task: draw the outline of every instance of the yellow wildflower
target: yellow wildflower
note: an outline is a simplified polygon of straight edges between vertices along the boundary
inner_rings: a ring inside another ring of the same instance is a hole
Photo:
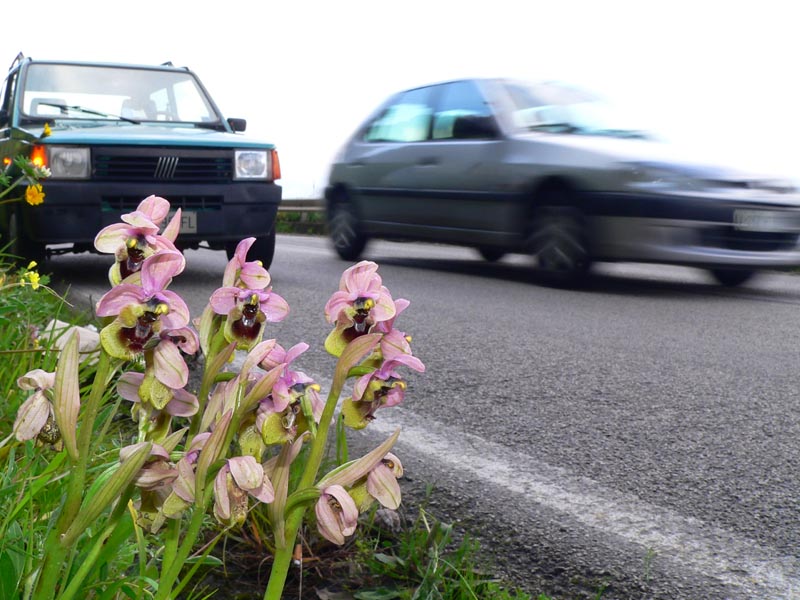
[[[42,189],[42,184],[33,184],[27,186],[25,194],[25,199],[28,204],[34,206],[41,204],[44,200],[45,195]]]
[[[29,280],[31,286],[35,291],[40,285],[40,276],[38,272],[34,271],[29,271],[25,273],[25,277]]]

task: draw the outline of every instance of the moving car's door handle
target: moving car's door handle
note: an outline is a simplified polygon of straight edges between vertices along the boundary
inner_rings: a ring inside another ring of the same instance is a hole
[[[439,164],[439,159],[433,155],[428,157],[424,157],[419,159],[417,163],[420,166],[433,166]]]

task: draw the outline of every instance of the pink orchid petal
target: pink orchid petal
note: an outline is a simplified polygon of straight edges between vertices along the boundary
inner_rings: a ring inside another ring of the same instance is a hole
[[[266,301],[261,302],[260,307],[262,311],[266,316],[268,322],[278,322],[283,320],[289,313],[289,306],[285,299],[274,293],[270,293]]]
[[[161,197],[153,195],[150,195],[139,203],[136,210],[146,215],[155,223],[159,223],[168,215],[170,208],[170,203],[165,199]]]
[[[276,412],[283,412],[287,407],[291,401],[292,397],[289,391],[289,387],[295,383],[291,380],[286,378],[282,378],[277,381],[273,387],[272,396],[274,407]]]
[[[351,294],[345,291],[338,291],[333,293],[325,306],[324,311],[325,316],[328,322],[332,323],[338,320],[340,313],[351,305],[355,298],[351,297]]]
[[[170,341],[162,340],[156,347],[153,354],[154,360],[154,370],[156,378],[162,383],[168,387],[174,389],[182,388],[187,385],[189,372],[188,368],[178,347]]]
[[[358,378],[353,385],[353,399],[357,401],[361,400],[369,384],[373,377],[373,373],[369,373]]]
[[[126,372],[121,375],[116,386],[117,393],[124,399],[133,402],[142,402],[138,392],[144,378],[144,374],[136,372]]]
[[[367,292],[376,291],[380,288],[381,282],[381,278],[377,273],[378,265],[371,261],[362,261],[349,268],[343,273],[340,284],[340,289],[348,290],[352,292],[357,291],[360,295]]]
[[[221,520],[226,521],[231,518],[230,501],[227,485],[227,477],[229,470],[228,465],[222,467],[215,477],[214,484],[214,492],[216,500],[215,507],[215,512]]]
[[[261,486],[257,489],[250,492],[251,495],[260,501],[266,503],[270,503],[274,501],[275,497],[274,487],[268,478],[264,476]]]
[[[307,343],[300,342],[288,350],[285,357],[284,361],[286,364],[290,364],[310,347]]]
[[[260,366],[264,369],[269,371],[276,367],[287,363],[286,357],[287,353],[285,349],[279,344],[275,343],[273,349],[267,354],[264,357],[260,362]],[[276,340],[270,340],[274,342]]]
[[[385,397],[385,406],[390,407],[398,405],[402,403],[404,399],[405,392],[403,388],[399,386],[396,386],[388,391]]]
[[[142,286],[147,296],[151,296],[165,289],[173,277],[181,272],[185,265],[185,260],[181,253],[177,252],[160,252],[145,259],[140,270],[142,277]]]
[[[399,484],[393,472],[383,463],[379,463],[369,474],[367,478],[367,491],[371,495],[381,504],[385,507],[394,510],[400,506],[401,498],[401,492]]]
[[[183,389],[175,389],[173,392],[173,397],[165,407],[165,411],[172,416],[181,417],[189,417],[195,415],[199,409],[199,402],[197,397]]]
[[[232,476],[238,487],[246,491],[250,491],[260,487],[264,477],[263,468],[259,462],[252,456],[243,456],[235,457],[228,460],[228,465]]]
[[[239,275],[241,280],[248,288],[258,290],[267,288],[271,282],[271,278],[267,270],[259,263],[254,261],[243,264]]]
[[[195,474],[191,464],[188,460],[182,459],[177,463],[178,477],[173,484],[173,491],[183,500],[190,503],[194,502],[195,484]]]
[[[352,498],[343,486],[337,485],[333,485],[326,488],[323,493],[333,496],[339,504],[341,508],[340,518],[342,527],[342,533],[345,537],[350,535],[356,530],[358,515],[358,510]]]
[[[269,339],[256,344],[248,353],[244,361],[240,370],[240,375],[244,380],[248,377],[251,370],[257,365],[261,364],[274,350],[277,345],[276,339]]]
[[[330,505],[324,493],[316,503],[315,507],[318,529],[322,536],[331,542],[337,545],[343,545],[345,541],[344,535],[342,533],[338,516],[334,510]]]
[[[96,236],[94,241],[94,245],[98,252],[112,254],[116,252],[118,248],[124,245],[127,238],[130,227],[127,223],[116,223],[103,228]]]
[[[377,322],[389,320],[395,316],[396,312],[396,308],[391,296],[384,287],[383,290],[375,300],[376,303],[370,312],[370,316]]]
[[[158,233],[158,226],[146,215],[138,211],[135,211],[121,216],[121,220],[128,225],[130,231],[129,236],[138,235],[150,235]]]
[[[179,329],[185,326],[189,323],[191,317],[189,309],[183,299],[176,293],[168,290],[164,290],[158,294],[165,300],[169,307],[169,313],[161,317],[161,321],[164,327],[168,329]]]
[[[34,369],[17,379],[17,384],[20,389],[25,390],[48,389],[53,387],[55,383],[55,373],[51,373],[40,369]]]
[[[185,353],[191,355],[195,354],[200,347],[198,334],[191,327],[180,327],[180,328],[162,332],[162,337],[168,337]]]
[[[160,237],[163,237],[171,243],[175,241],[180,232],[182,209],[179,208],[164,229]],[[160,222],[160,220],[155,220],[153,221]]]
[[[241,288],[231,287],[222,287],[214,291],[211,296],[209,301],[211,306],[215,313],[223,315],[227,315],[236,305]]]
[[[139,304],[145,299],[142,289],[138,286],[131,284],[123,283],[109,290],[98,302],[96,306],[96,314],[101,317],[118,315],[127,306],[134,304]]]
[[[37,436],[45,425],[52,410],[52,406],[41,391],[37,391],[26,400],[19,408],[12,430],[17,440],[21,442],[32,439]]]

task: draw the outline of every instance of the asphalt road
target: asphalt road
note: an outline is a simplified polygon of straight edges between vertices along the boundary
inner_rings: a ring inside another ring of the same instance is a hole
[[[602,598],[773,599],[800,598],[800,481],[798,470],[800,411],[798,343],[800,339],[800,277],[766,273],[740,289],[719,288],[701,271],[670,267],[615,265],[601,267],[583,291],[554,289],[537,280],[522,257],[512,257],[495,264],[484,263],[469,249],[383,242],[371,244],[364,257],[376,261],[393,296],[412,300],[396,325],[413,336],[413,349],[428,367],[425,374],[408,373],[410,384],[403,407],[381,412],[365,434],[354,436],[354,447],[365,447],[401,426],[404,430],[396,450],[407,470],[403,491],[417,500],[429,482],[435,487],[428,508],[476,534],[496,568],[530,592],[543,591],[566,598],[594,597],[603,589]],[[329,329],[321,310],[348,264],[335,258],[324,238],[279,235],[272,275],[273,289],[290,303],[290,317],[266,332],[286,347],[305,340],[312,348],[300,360],[301,369],[324,384],[332,377],[333,361],[321,347]],[[173,284],[197,315],[220,280],[226,260],[223,252],[187,251],[188,268]],[[79,255],[57,257],[50,262],[56,282],[70,282],[72,299],[97,298],[106,290],[106,257]]]

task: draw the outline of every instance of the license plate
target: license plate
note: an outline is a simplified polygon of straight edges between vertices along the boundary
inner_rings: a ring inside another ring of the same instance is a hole
[[[197,234],[197,216],[196,212],[190,211],[185,211],[181,210],[181,215],[180,234]],[[176,212],[171,212],[168,216],[165,222],[168,224]]]
[[[797,231],[799,218],[795,215],[778,211],[752,210],[747,210],[741,209],[734,211],[733,225],[738,230],[744,231],[765,232],[778,232]]]

